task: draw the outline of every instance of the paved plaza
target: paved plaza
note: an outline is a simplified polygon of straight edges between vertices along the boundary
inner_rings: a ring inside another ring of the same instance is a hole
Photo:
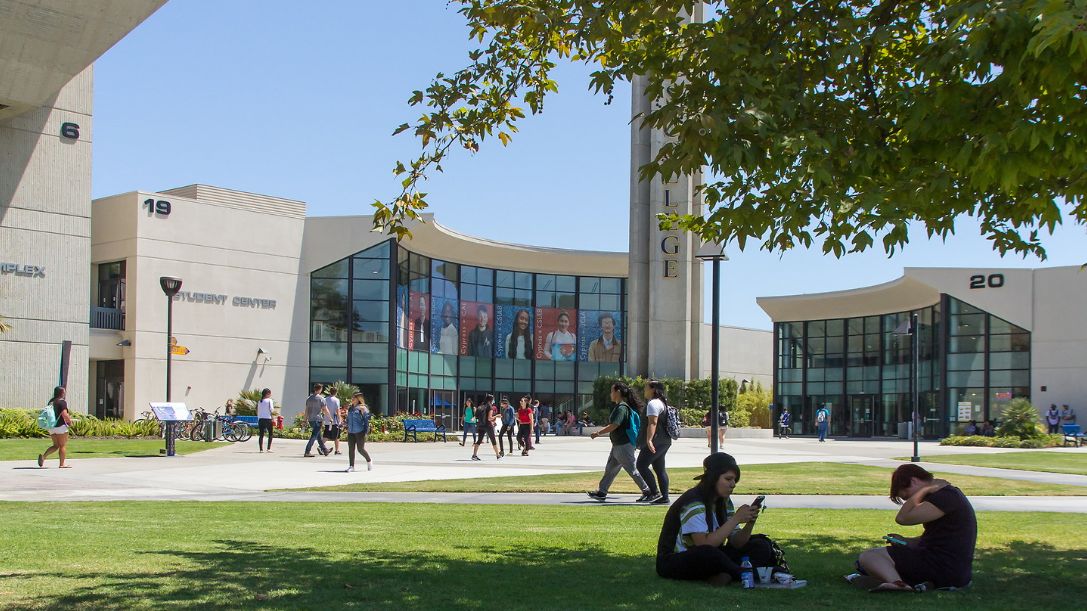
[[[368,472],[360,457],[357,464],[362,470],[345,474],[346,456],[303,458],[304,441],[276,439],[272,454],[259,454],[255,441],[174,457],[71,459],[72,469],[38,469],[33,461],[0,461],[0,500],[21,501],[198,500],[428,502],[544,504],[590,503],[583,495],[490,493],[295,493],[286,489],[368,482],[393,482],[601,471],[610,447],[607,439],[547,436],[530,457],[512,455],[497,461],[486,446],[480,449],[481,462],[470,461],[471,449],[453,441],[408,443],[392,442],[367,444],[376,468]],[[821,444],[812,439],[727,439],[723,449],[736,457],[741,465],[805,462],[830,462],[892,467],[900,463],[891,459],[911,454],[910,443],[899,441],[830,441]],[[978,509],[1087,512],[1086,497],[971,497]],[[1081,486],[1087,496],[1087,476],[1020,471],[945,464],[924,465],[945,472]],[[810,495],[777,496],[775,507],[893,508],[886,498],[869,496],[823,496],[813,489]],[[667,454],[669,467],[697,467],[708,451],[704,439],[680,439]],[[943,454],[1008,452],[1002,449],[943,447],[930,442],[921,444],[921,457]],[[633,502],[634,495],[616,495],[616,502]],[[72,440],[71,448],[78,451],[79,439]]]

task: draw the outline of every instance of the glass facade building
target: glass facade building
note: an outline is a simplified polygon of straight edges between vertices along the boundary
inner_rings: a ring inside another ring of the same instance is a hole
[[[361,388],[370,406],[380,413],[414,413],[440,417],[451,430],[459,428],[465,398],[478,402],[486,393],[513,398],[529,394],[553,409],[582,409],[592,403],[592,385],[597,376],[621,374],[624,364],[625,278],[545,274],[466,265],[417,254],[389,240],[313,271],[310,278],[310,381],[324,383],[345,380]]]
[[[825,405],[831,412],[830,435],[855,437],[892,437],[906,434],[912,413],[912,383],[918,384],[919,418],[923,437],[936,438],[959,432],[971,420],[1000,420],[1004,408],[1013,397],[1030,397],[1030,332],[945,293],[937,304],[917,310],[859,317],[775,323],[774,388],[776,413],[786,406],[793,415],[793,433],[815,434],[815,411]],[[912,340],[908,330],[911,312],[918,315],[918,364],[915,373]]]

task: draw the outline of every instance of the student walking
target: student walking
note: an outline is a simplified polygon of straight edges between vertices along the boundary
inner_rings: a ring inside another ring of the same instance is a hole
[[[824,404],[817,410],[816,415],[817,430],[819,438],[819,442],[824,442],[829,428],[830,412]]]
[[[365,448],[366,437],[368,436],[372,414],[366,405],[363,395],[359,392],[353,395],[344,419],[347,430],[347,436],[349,460],[349,465],[345,472],[353,472],[355,468],[355,459],[356,449],[366,461],[368,471],[373,469],[372,459]]]
[[[266,432],[268,437],[267,448],[268,453],[272,452],[271,448],[274,428],[273,425],[272,414],[274,407],[274,403],[272,399],[272,391],[265,387],[262,391],[262,396],[256,407],[258,422],[258,442],[259,452],[263,453],[265,451],[264,438]]]
[[[528,396],[523,396],[520,400],[520,406],[516,414],[518,426],[518,440],[522,447],[522,456],[529,456],[529,451],[533,449],[532,442],[532,434],[534,423],[534,412]]]
[[[509,403],[508,399],[503,397],[501,401],[501,416],[502,426],[498,434],[498,440],[500,452],[502,456],[506,455],[503,445],[503,437],[507,437],[509,450],[511,455],[513,452],[513,438],[516,419],[516,413],[513,407]]]
[[[648,492],[636,501],[645,503],[669,504],[669,480],[665,463],[665,456],[671,445],[672,440],[668,433],[668,407],[663,385],[660,381],[650,380],[645,384],[644,395],[647,400],[644,432],[639,438],[640,451],[636,463],[638,471],[648,486]]]
[[[472,406],[472,400],[466,397],[464,408],[463,425],[461,446],[465,446],[468,433],[471,432],[473,436],[473,443],[475,442],[477,427],[477,419]]]
[[[322,438],[322,432],[324,417],[329,413],[322,392],[323,384],[314,384],[312,388],[312,394],[307,398],[304,411],[305,417],[311,428],[311,434],[305,449],[304,457],[314,457],[311,451],[315,442],[318,446],[318,452],[323,456],[327,456],[330,452],[326,447]]]
[[[541,409],[539,400],[532,400],[533,418],[533,426],[535,438],[535,444],[539,446],[541,438],[541,424],[540,426]]]
[[[52,407],[55,421],[55,426],[47,430],[53,443],[43,453],[38,455],[37,462],[39,468],[43,468],[45,459],[53,452],[57,452],[59,459],[59,468],[71,468],[66,464],[67,446],[71,421],[66,400],[66,389],[62,385],[54,388],[53,396],[47,403],[47,407]]]
[[[784,407],[779,419],[779,437],[783,439],[789,439],[789,434],[788,436],[791,424],[791,416],[788,407]]]
[[[635,444],[638,434],[637,413],[638,403],[630,388],[624,384],[617,382],[612,385],[610,396],[612,402],[616,404],[610,415],[609,424],[591,435],[592,440],[606,433],[613,445],[597,490],[586,493],[589,497],[599,501],[606,500],[608,490],[621,469],[626,471],[644,495],[649,494],[649,487],[636,468]]]
[[[328,387],[328,395],[325,399],[327,411],[324,420],[324,438],[333,442],[334,446],[334,453],[340,456],[340,437],[342,425],[341,407],[340,400],[336,397],[337,392],[334,387]]]
[[[497,411],[493,404],[494,399],[493,395],[487,394],[477,412],[477,422],[478,432],[473,448],[472,460],[479,461],[478,452],[480,446],[483,442],[484,438],[489,438],[491,444],[497,459],[500,459],[502,456],[495,438],[495,421],[497,417]]]

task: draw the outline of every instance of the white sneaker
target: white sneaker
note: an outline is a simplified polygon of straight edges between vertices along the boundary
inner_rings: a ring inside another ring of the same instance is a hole
[[[348,473],[356,471],[354,470],[356,469],[352,466],[350,466],[344,471]]]
[[[372,471],[373,469],[373,465],[372,460],[371,462],[367,462],[367,469],[368,471]]]

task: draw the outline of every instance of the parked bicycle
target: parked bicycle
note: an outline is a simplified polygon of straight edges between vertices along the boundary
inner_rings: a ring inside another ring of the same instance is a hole
[[[224,440],[232,442],[246,442],[253,436],[247,423],[234,420],[227,416],[220,415],[218,410],[210,414],[200,407],[193,412],[194,418],[189,435],[191,439],[195,441],[208,440],[212,441],[219,440]]]

